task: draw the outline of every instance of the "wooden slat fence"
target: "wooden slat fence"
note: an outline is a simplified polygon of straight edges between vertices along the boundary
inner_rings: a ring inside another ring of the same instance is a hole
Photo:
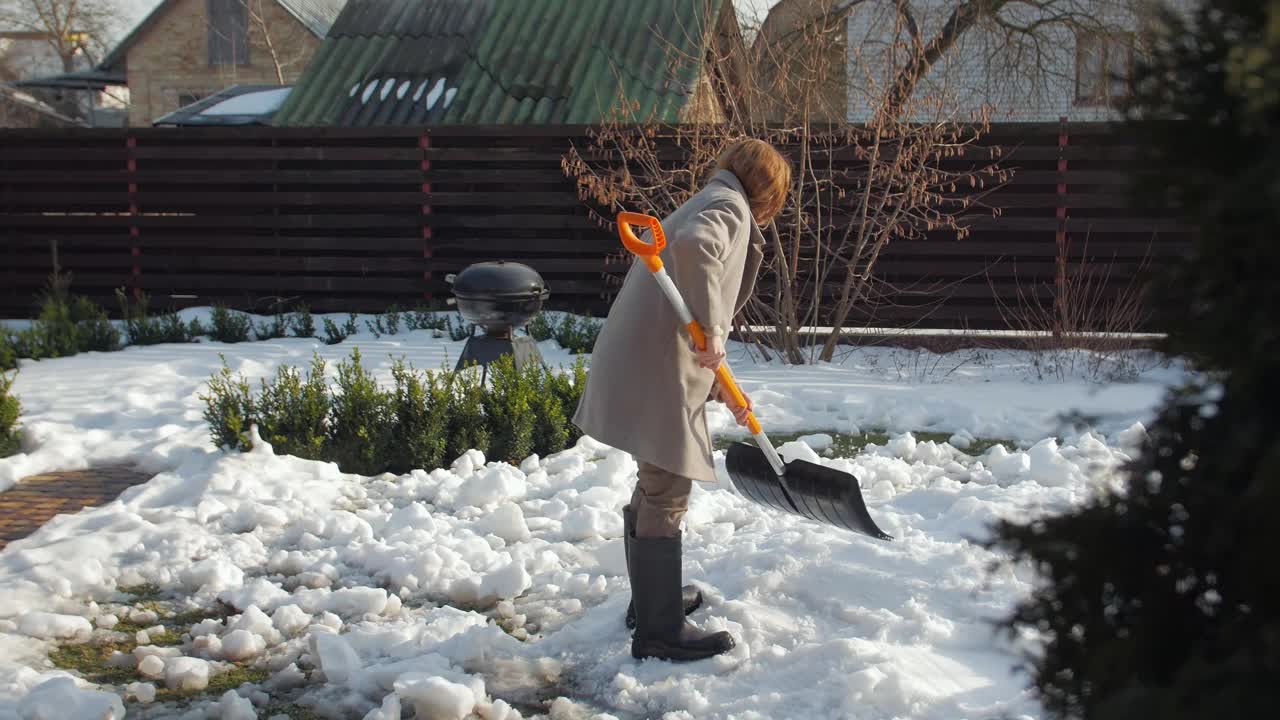
[[[113,308],[116,287],[145,291],[160,308],[218,303],[266,313],[305,302],[315,311],[374,311],[448,297],[445,275],[484,259],[525,261],[545,276],[553,292],[553,306],[603,314],[613,285],[602,274],[625,272],[614,235],[598,226],[559,167],[569,143],[586,144],[588,127],[468,127],[418,129],[148,129],[59,131],[0,131],[0,317],[27,317],[49,272],[53,246],[62,268],[73,273],[73,289]],[[993,291],[1016,303],[1018,286],[1052,284],[1059,240],[1069,238],[1072,255],[1093,260],[1112,264],[1110,283],[1121,287],[1148,259],[1153,268],[1185,251],[1189,235],[1165,210],[1132,207],[1125,192],[1133,153],[1108,126],[1017,125],[996,127],[986,141],[1004,147],[1014,180],[986,200],[1004,209],[1000,217],[974,215],[967,240],[944,233],[891,246],[877,267],[879,277],[899,290],[893,299],[857,321],[887,326],[1003,328]]]

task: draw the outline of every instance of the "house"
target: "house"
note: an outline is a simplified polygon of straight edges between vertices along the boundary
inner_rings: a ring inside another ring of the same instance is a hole
[[[630,106],[629,118],[670,122],[719,120],[731,109],[735,63],[744,47],[730,0],[350,0],[274,121],[279,126],[373,126],[443,124],[518,124],[595,123],[615,117],[624,98]]]
[[[10,29],[0,25],[0,84],[23,80],[33,77],[55,73],[64,70],[62,60],[54,49],[47,33],[25,29]]]
[[[0,85],[0,128],[57,128],[82,127],[83,123],[77,119],[61,114],[54,108],[28,93],[18,89]]]
[[[994,121],[1101,121],[1119,119],[1121,102],[1128,96],[1144,18],[1137,0],[1046,0],[1041,11],[1026,5],[1008,4],[999,11],[998,22],[988,18],[961,32],[917,85],[916,96],[946,97],[947,107],[962,118],[986,109]],[[907,40],[904,22],[891,4],[841,0],[780,0],[771,10],[758,41],[773,42],[818,17],[840,16],[845,27],[840,54],[848,65],[843,73],[832,73],[831,85],[823,90],[834,102],[845,100],[847,121],[868,121],[891,80],[889,59],[895,39]],[[960,0],[906,0],[912,17],[926,43],[948,23]],[[1018,26],[1038,27],[1033,42],[1011,43],[1009,37],[1031,39],[1008,28]],[[1045,21],[1049,13],[1082,18],[1073,22]],[[1173,0],[1174,7],[1187,4],[1186,0]]]
[[[26,22],[0,26],[0,85],[9,84],[13,91],[6,94],[4,101],[8,109],[4,115],[7,126],[21,126],[24,118],[40,126],[61,126],[69,121],[73,125],[83,124],[92,114],[94,100],[64,87],[44,86],[27,86],[27,80],[62,72],[76,72],[88,67],[87,54],[80,49],[80,44],[61,44],[66,57],[59,53],[59,44],[49,33],[33,29]],[[31,105],[27,100],[34,100],[38,105]],[[46,111],[51,111],[55,114],[51,117]]]
[[[162,0],[97,66],[98,73],[123,77],[129,90],[129,125],[150,126],[153,120],[233,85],[258,84],[288,85],[300,77],[346,0]]]

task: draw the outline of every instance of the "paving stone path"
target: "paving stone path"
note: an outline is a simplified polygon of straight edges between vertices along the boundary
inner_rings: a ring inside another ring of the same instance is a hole
[[[151,477],[126,466],[115,466],[72,471],[55,472],[27,477],[6,492],[0,492],[0,551],[9,543],[27,536],[56,515],[74,513],[86,507],[98,506],[111,501],[129,487],[146,482]]]

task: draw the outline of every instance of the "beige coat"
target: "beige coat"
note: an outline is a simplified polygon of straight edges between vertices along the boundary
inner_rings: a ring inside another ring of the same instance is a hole
[[[712,371],[700,368],[676,313],[645,266],[637,261],[628,273],[593,350],[586,389],[572,421],[589,437],[632,454],[635,458],[696,481],[716,482],[704,409],[715,377]],[[711,334],[727,334],[733,319],[751,296],[762,257],[763,238],[751,215],[740,181],[731,173],[720,169],[703,188],[661,223],[669,244],[660,256],[696,320]]]

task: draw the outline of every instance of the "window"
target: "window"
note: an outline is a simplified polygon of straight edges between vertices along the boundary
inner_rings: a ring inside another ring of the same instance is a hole
[[[1130,92],[1130,83],[1134,61],[1134,35],[1124,33],[1091,33],[1083,32],[1077,34],[1075,100],[1076,105],[1105,106],[1127,97]]]
[[[179,91],[177,98],[177,104],[179,108],[195,103],[207,96],[207,94],[201,92]]]
[[[247,0],[207,0],[208,24],[208,53],[210,66],[237,65],[245,65],[249,63]]]

